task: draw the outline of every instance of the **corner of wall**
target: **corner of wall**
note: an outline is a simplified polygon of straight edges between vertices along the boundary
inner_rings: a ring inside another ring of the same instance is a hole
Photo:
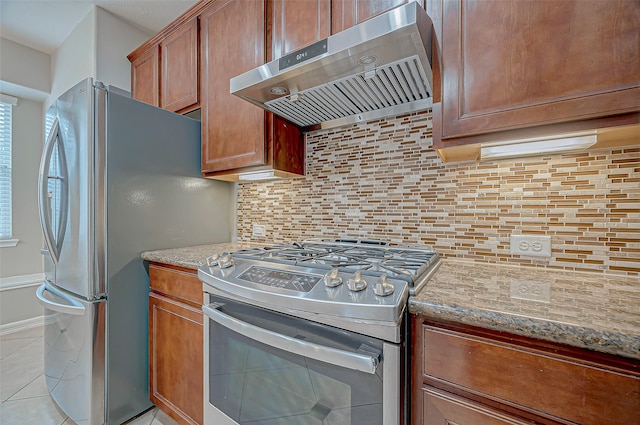
[[[154,35],[152,33],[141,30],[100,7],[96,7],[96,65],[97,79],[108,85],[112,85],[127,91],[131,91],[130,70],[130,63],[127,58],[128,54]]]
[[[96,78],[96,46],[95,32],[96,20],[96,13],[94,6],[73,30],[58,49],[51,55],[51,93],[45,102],[45,110],[63,93],[80,81],[88,77]],[[87,40],[92,40],[88,44]]]

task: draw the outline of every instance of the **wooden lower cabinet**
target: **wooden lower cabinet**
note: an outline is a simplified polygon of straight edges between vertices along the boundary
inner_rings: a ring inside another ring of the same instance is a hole
[[[469,326],[437,321],[415,316],[412,321],[412,425],[470,425],[527,424],[640,425],[640,361],[602,354],[567,346]]]
[[[195,271],[171,268],[151,263],[149,270],[151,291],[149,295],[149,374],[150,398],[153,403],[179,423],[193,425],[203,423],[203,315],[201,311],[202,289]]]

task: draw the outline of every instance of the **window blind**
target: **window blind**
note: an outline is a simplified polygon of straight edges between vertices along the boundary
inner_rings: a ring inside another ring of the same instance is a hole
[[[0,240],[12,238],[12,158],[11,154],[12,148],[12,105],[8,103],[0,102]]]

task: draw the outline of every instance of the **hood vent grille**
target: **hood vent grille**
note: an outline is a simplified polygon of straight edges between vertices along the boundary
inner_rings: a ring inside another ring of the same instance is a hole
[[[405,112],[415,106],[415,102],[426,102],[425,108],[430,106],[429,79],[418,57],[414,56],[376,69],[374,75],[363,72],[270,101],[265,103],[269,110],[288,119],[303,128],[320,122],[330,122],[352,116],[380,110],[380,116]],[[368,118],[372,118],[369,113]]]
[[[234,77],[230,81],[230,92],[236,96],[283,117],[301,127],[303,131],[332,128],[364,121],[429,109],[432,105],[432,22],[418,1],[411,1],[406,4],[395,8],[349,28]]]

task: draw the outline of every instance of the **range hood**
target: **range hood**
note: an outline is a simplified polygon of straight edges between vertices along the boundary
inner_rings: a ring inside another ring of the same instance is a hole
[[[306,130],[335,127],[367,120],[427,109],[432,106],[431,36],[432,26],[430,18],[417,2],[412,1],[404,5],[280,58],[231,79],[230,84],[231,93],[285,118]]]

